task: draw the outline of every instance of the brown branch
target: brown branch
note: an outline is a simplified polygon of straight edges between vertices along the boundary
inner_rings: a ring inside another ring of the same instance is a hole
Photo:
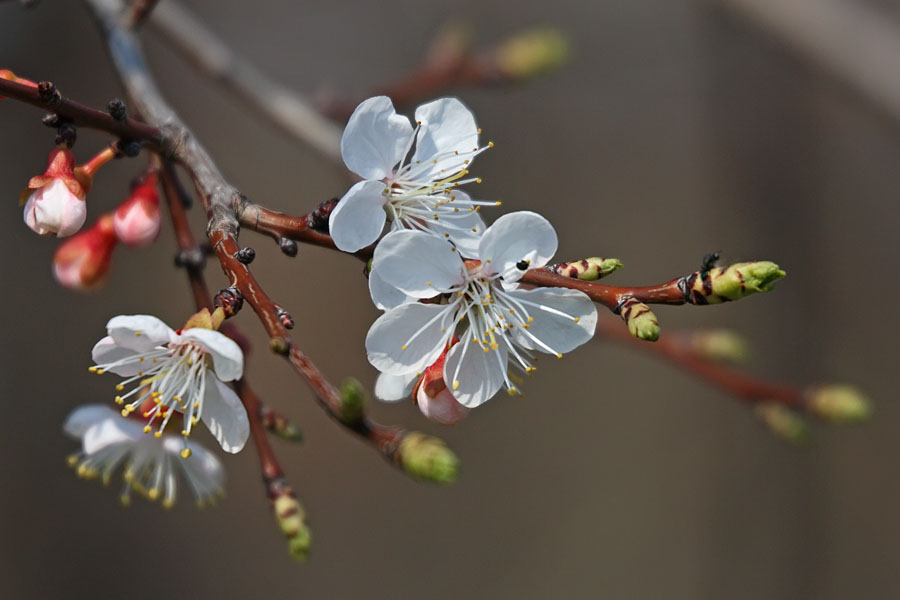
[[[0,96],[17,100],[45,110],[51,111],[59,116],[80,126],[107,132],[122,139],[142,141],[158,149],[164,149],[167,145],[163,132],[158,128],[127,117],[123,120],[117,120],[108,113],[88,107],[59,94],[52,84],[45,83],[38,87],[17,83],[0,77]]]
[[[701,379],[726,391],[747,403],[772,402],[803,409],[807,397],[805,388],[781,384],[776,384],[759,379],[709,360],[700,355],[687,344],[673,336],[661,336],[656,343],[648,344],[634,338],[618,323],[603,319],[597,323],[596,332],[597,336],[637,346],[690,372]]]

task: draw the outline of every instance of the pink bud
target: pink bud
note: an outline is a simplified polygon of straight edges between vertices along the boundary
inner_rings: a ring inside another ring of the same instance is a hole
[[[459,341],[455,336],[452,341],[436,361],[425,370],[423,375],[416,385],[413,392],[413,398],[423,415],[431,420],[444,425],[453,425],[464,419],[468,414],[470,409],[459,403],[454,397],[444,382],[443,369],[447,354],[451,346]]]
[[[153,242],[159,235],[161,224],[161,218],[159,208],[159,199],[156,187],[157,178],[155,174],[149,174],[142,183],[135,187],[130,197],[117,208],[114,217],[114,228],[119,240],[126,244],[136,247],[144,246]]]
[[[23,217],[26,224],[33,230],[42,235],[54,235],[58,237],[67,237],[79,231],[86,219],[85,189],[76,177],[74,171],[74,157],[68,149],[57,148],[50,153],[47,170],[42,175],[32,178],[20,198],[26,202]]]
[[[67,288],[85,291],[99,287],[105,280],[111,264],[113,250],[117,242],[111,215],[104,215],[89,229],[65,241],[56,251],[53,261],[53,273],[58,282]]]

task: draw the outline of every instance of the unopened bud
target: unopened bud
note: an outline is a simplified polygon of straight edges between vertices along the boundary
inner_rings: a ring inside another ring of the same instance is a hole
[[[556,29],[536,29],[523,32],[511,38],[497,48],[495,56],[498,67],[509,77],[517,79],[524,79],[534,77],[559,67],[565,62],[569,55],[569,44],[566,36]]]
[[[20,196],[20,202],[25,204],[23,217],[26,224],[33,230],[42,235],[54,235],[58,237],[66,237],[72,235],[82,228],[86,218],[85,188],[75,175],[75,157],[67,148],[55,148],[49,155],[47,169],[43,174],[32,178]]]
[[[299,561],[305,561],[308,557],[312,539],[310,530],[306,522],[306,514],[299,502],[297,501],[291,488],[282,482],[271,485],[275,490],[271,498],[273,508],[277,523],[284,536],[288,539],[289,551],[292,557]]]
[[[592,257],[583,260],[572,262],[555,264],[548,267],[548,270],[560,275],[571,278],[575,278],[586,281],[594,281],[602,278],[621,268],[623,264],[619,259],[611,258],[606,259],[598,257]]]
[[[406,472],[411,475],[422,479],[438,483],[452,483],[458,477],[459,461],[455,455],[441,439],[416,432],[407,432],[401,440],[397,453],[400,462]]]
[[[719,267],[704,271],[695,272],[682,280],[682,290],[685,294],[685,299],[694,304],[712,304],[737,300],[756,293],[763,293],[772,291],[774,282],[784,277],[786,273],[775,263],[768,261],[759,261],[733,264],[727,267]]]
[[[620,305],[619,313],[625,322],[629,331],[635,338],[647,341],[656,341],[659,337],[660,333],[660,329],[658,321],[655,315],[647,305],[633,298],[629,298]]]
[[[107,103],[107,111],[114,120],[121,121],[125,121],[127,117],[127,108],[125,102],[118,98],[114,98]]]
[[[298,252],[298,247],[297,243],[293,240],[283,237],[279,239],[279,246],[282,252],[286,255],[290,257],[295,257]]]
[[[115,230],[119,240],[128,245],[135,247],[145,246],[156,240],[159,235],[161,227],[161,217],[159,207],[159,198],[157,188],[157,177],[155,173],[149,173],[140,184],[134,187],[129,198],[118,207],[115,213]]]
[[[865,421],[871,416],[872,409],[870,401],[857,389],[849,385],[831,384],[814,387],[807,394],[807,407],[810,413],[820,418],[836,423],[853,423]]]
[[[340,390],[341,404],[340,409],[341,417],[341,421],[345,423],[356,423],[362,420],[365,413],[366,395],[360,382],[353,378],[347,378],[342,383]]]
[[[91,228],[77,234],[61,244],[54,255],[53,264],[53,272],[56,279],[61,285],[74,290],[86,291],[95,289],[103,285],[108,275],[114,249],[117,242],[110,215],[103,215]]]
[[[304,438],[299,428],[282,415],[267,406],[263,406],[261,410],[261,420],[263,425],[266,429],[284,440],[295,442],[300,442]]]
[[[328,227],[330,215],[336,206],[339,200],[338,198],[332,198],[319,203],[317,206],[307,217],[307,226],[312,229],[326,233],[328,233]]]
[[[748,344],[744,338],[731,330],[723,329],[714,329],[716,330],[698,331],[690,334],[688,341],[693,351],[704,358],[714,361],[732,363],[741,363],[745,361],[749,354]]]
[[[235,255],[236,259],[243,264],[247,265],[251,264],[254,260],[256,256],[255,250],[251,247],[244,247],[239,250]]]
[[[808,440],[810,432],[807,420],[793,410],[782,404],[773,402],[760,402],[755,408],[756,413],[772,433],[784,440],[794,444],[801,444]]]

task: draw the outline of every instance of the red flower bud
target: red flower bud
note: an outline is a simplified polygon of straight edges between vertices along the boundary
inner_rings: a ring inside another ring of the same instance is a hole
[[[161,220],[159,205],[159,198],[156,186],[158,177],[154,174],[148,174],[140,184],[134,188],[130,197],[117,208],[114,217],[114,228],[119,240],[131,246],[138,247],[147,245],[156,240],[160,232]]]
[[[86,216],[85,189],[76,177],[74,156],[67,148],[57,148],[50,152],[47,170],[41,175],[32,178],[27,187],[20,196],[20,202],[25,204],[23,217],[26,224],[33,230],[42,235],[54,235],[58,237],[64,237],[74,234],[83,226]]]
[[[64,242],[57,250],[54,256],[53,265],[54,276],[59,283],[67,288],[84,291],[100,287],[106,279],[111,263],[113,250],[117,242],[111,215],[104,215],[89,229]]]

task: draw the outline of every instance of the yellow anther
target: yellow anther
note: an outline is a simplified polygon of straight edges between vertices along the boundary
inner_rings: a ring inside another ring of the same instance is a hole
[[[182,435],[186,437],[190,436],[190,432],[186,429],[183,429],[181,432]]]
[[[577,323],[580,321],[580,317],[574,317],[574,322]]]
[[[155,501],[159,497],[160,491],[156,488],[151,488],[147,493],[147,497],[151,500]]]
[[[124,506],[129,506],[130,504],[130,496],[126,494],[122,494],[119,499],[121,504]]]
[[[93,373],[97,371],[99,369],[95,366],[91,366],[87,369],[90,370],[88,371]]]
[[[158,431],[154,432],[154,437],[158,439],[160,439],[162,436],[162,432]]]
[[[563,354],[561,353],[557,353],[557,358],[559,359],[563,358]]]
[[[432,284],[432,282],[425,282],[426,287],[427,286],[431,286]]]
[[[99,367],[96,371],[97,374],[100,375],[104,373],[105,372],[104,369],[100,368]]]
[[[437,164],[438,160],[437,162],[437,159],[434,159],[433,162],[435,164]]]
[[[489,141],[488,143],[488,147],[491,148],[495,147],[494,146],[494,142],[493,141]]]
[[[502,201],[495,201],[494,205],[497,206],[498,206],[502,205]]]
[[[162,500],[161,506],[166,509],[170,509],[172,508],[174,504],[174,500],[171,498],[166,497],[163,501]]]
[[[122,409],[121,414],[123,417],[127,417],[129,413],[127,410],[128,409]]]
[[[507,394],[510,396],[515,396],[517,392],[517,390],[514,386],[509,388],[508,387]]]
[[[122,397],[120,396],[116,396],[114,400],[115,400],[116,403],[120,405],[124,403],[124,401]]]
[[[143,429],[143,433],[147,434],[150,433],[151,429],[152,428],[148,425],[146,425]]]
[[[141,332],[137,331],[135,332],[135,336],[140,336],[141,334]]]
[[[534,321],[533,317],[529,316],[527,320],[530,323]]]
[[[192,453],[190,448],[183,448],[180,453],[181,457],[186,459],[190,457]]]
[[[490,346],[492,350],[496,350],[495,351],[499,349],[499,347],[498,343],[494,342],[490,344]]]
[[[481,184],[482,183],[482,179],[481,178],[477,178],[476,181],[477,184]]]
[[[407,344],[406,346],[405,344],[401,346],[401,350],[406,350],[407,348]]]
[[[480,128],[478,128],[477,131],[478,134],[481,134],[482,133],[482,129]]]
[[[120,391],[124,390],[124,385],[122,384],[117,384],[115,387],[116,391]]]
[[[66,460],[68,465],[72,467],[73,467],[77,464],[79,459],[77,455],[69,455]]]
[[[145,359],[145,357],[139,357],[139,362],[143,362]]]
[[[453,391],[458,390],[460,384],[458,380],[454,380],[452,385]]]

